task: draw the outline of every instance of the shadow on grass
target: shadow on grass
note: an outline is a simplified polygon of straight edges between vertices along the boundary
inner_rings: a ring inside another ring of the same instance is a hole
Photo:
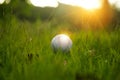
[[[76,79],[74,80],[100,80],[96,75],[88,73],[89,74],[81,74],[77,73],[75,77]]]

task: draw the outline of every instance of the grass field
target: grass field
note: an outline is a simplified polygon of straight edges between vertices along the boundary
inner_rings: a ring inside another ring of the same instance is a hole
[[[31,23],[27,21],[20,21],[15,18],[12,18],[7,21],[3,22],[4,21],[0,21],[0,80],[120,80],[120,29],[112,30],[101,30],[95,31],[83,30],[79,30],[74,27],[73,27],[66,23],[60,24],[53,22],[55,21],[48,22],[50,21],[43,22],[39,20],[35,22]],[[54,53],[51,48],[51,41],[54,36],[60,33],[64,33],[69,35],[73,42],[73,45],[69,54],[61,53],[63,52]]]

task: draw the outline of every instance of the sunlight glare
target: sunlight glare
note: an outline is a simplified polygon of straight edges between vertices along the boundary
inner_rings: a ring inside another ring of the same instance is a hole
[[[31,0],[29,1],[33,4],[32,5],[39,7],[57,7],[58,5],[58,4],[57,0]]]
[[[112,6],[113,5],[119,0],[109,0],[109,2]]]
[[[5,0],[0,0],[0,4],[3,4]]]
[[[100,0],[90,0],[92,1],[88,0],[30,0],[30,1],[34,6],[43,7],[47,7],[45,6],[52,7],[57,7],[58,5],[58,3],[66,4],[69,5],[81,7],[88,10],[97,9],[101,8],[101,4]]]
[[[68,39],[69,37],[68,36],[63,34],[63,36],[62,34],[60,40],[64,43],[61,45],[66,45],[64,44],[68,43]]]
[[[94,9],[98,9],[101,8],[101,4],[100,0],[90,0],[92,1],[88,0],[75,0],[77,1],[73,0],[58,0],[60,3],[69,4],[69,5],[78,6],[88,10]]]
[[[120,0],[109,0],[109,2],[112,6],[113,5],[118,9],[120,9]]]

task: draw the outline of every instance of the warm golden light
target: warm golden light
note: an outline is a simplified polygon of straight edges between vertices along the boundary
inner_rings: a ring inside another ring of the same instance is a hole
[[[62,43],[62,45],[66,45],[64,44],[68,43],[68,41],[69,37],[67,35],[63,34],[61,34],[60,40]]]
[[[101,8],[101,4],[102,5],[100,1],[101,0],[58,0],[60,3],[69,4],[69,5],[78,6],[88,10],[97,9]]]
[[[58,5],[58,4],[57,0],[31,0],[29,1],[33,4],[32,5],[39,7],[57,7]]]
[[[100,0],[90,0],[92,1],[88,0],[84,0],[80,6],[86,9],[97,9],[101,8],[101,5]]]

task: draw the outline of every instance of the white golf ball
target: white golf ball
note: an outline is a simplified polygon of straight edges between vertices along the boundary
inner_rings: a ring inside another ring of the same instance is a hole
[[[59,50],[60,50],[64,52],[69,52],[72,46],[72,41],[67,35],[63,34],[58,34],[60,35],[56,35],[52,40],[51,43],[52,47],[55,52]]]

